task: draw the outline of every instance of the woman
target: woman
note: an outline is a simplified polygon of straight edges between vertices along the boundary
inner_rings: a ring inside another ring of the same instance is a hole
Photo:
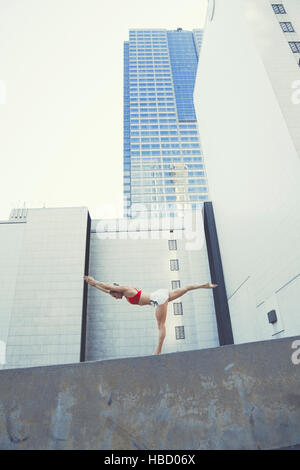
[[[90,285],[110,295],[116,299],[122,299],[124,296],[130,304],[143,306],[146,305],[151,305],[156,308],[155,312],[159,331],[158,345],[154,354],[160,354],[162,349],[163,342],[165,338],[166,334],[165,321],[166,323],[167,309],[168,303],[177,299],[189,291],[201,288],[216,288],[218,284],[212,284],[208,282],[202,285],[192,285],[170,291],[170,292],[166,289],[159,289],[150,294],[149,294],[144,291],[128,286],[120,286],[114,282],[112,285],[95,280],[92,276],[84,276],[85,281]]]

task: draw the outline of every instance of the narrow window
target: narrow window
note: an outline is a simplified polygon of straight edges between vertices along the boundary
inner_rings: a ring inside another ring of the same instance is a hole
[[[174,315],[183,315],[183,312],[182,303],[180,302],[176,303],[173,303],[173,311]]]
[[[173,280],[175,281],[171,281],[172,285],[172,290],[174,290],[180,288],[181,284],[180,285],[180,280]]]
[[[295,31],[293,27],[291,22],[280,22],[280,25],[283,31],[286,32],[293,32]]]
[[[178,259],[173,259],[175,260],[170,260],[170,267],[171,271],[178,271],[179,269],[179,263]]]
[[[175,240],[168,240],[169,250],[177,250],[177,241]]]
[[[184,326],[176,326],[175,328],[175,332],[176,338],[177,340],[181,339],[185,339],[185,337]]]
[[[296,53],[300,53],[300,41],[297,41],[293,42],[289,42],[290,47],[292,51],[292,52]]]
[[[284,8],[283,4],[272,4],[272,7],[276,15],[277,14],[285,14],[286,12],[285,8]]]

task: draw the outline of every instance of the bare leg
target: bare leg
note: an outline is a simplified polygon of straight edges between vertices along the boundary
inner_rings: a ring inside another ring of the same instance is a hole
[[[189,291],[201,288],[213,288],[217,287],[217,284],[206,283],[202,285],[192,285],[177,289],[173,290],[174,291],[169,292],[169,301],[172,301],[180,297]]]
[[[159,334],[158,341],[158,345],[154,353],[155,355],[161,354],[162,347],[166,334],[166,329],[165,324],[167,313],[168,302],[167,300],[164,304],[160,305],[157,307],[155,312],[158,326]]]

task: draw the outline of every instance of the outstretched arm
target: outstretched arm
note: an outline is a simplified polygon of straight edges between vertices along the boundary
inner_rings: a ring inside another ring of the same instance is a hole
[[[90,276],[84,276],[84,279],[87,283],[88,284],[94,287],[96,287],[100,290],[106,293],[109,293],[109,291],[108,289],[103,287],[99,285],[97,285],[97,281],[93,278]]]
[[[114,290],[114,286],[109,285],[109,284],[98,281],[93,278],[94,277],[88,276],[84,276],[85,281],[90,285],[97,288],[102,291],[109,294],[110,290]]]
[[[110,291],[120,292],[124,295],[134,295],[136,292],[133,288],[124,286],[110,285],[111,284],[101,282],[94,279],[93,277],[89,276],[84,276],[84,278],[88,284],[92,285],[93,286],[106,293],[110,293]]]

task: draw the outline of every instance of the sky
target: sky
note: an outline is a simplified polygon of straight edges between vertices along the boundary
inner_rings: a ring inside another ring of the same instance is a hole
[[[129,28],[157,28],[176,29],[180,27],[188,30],[204,27],[207,0],[150,0],[119,0],[112,2],[97,0],[0,0],[0,148],[1,170],[0,199],[0,220],[8,219],[12,207],[72,207],[87,206],[92,218],[111,217],[122,217],[123,135],[123,42],[128,39]]]

